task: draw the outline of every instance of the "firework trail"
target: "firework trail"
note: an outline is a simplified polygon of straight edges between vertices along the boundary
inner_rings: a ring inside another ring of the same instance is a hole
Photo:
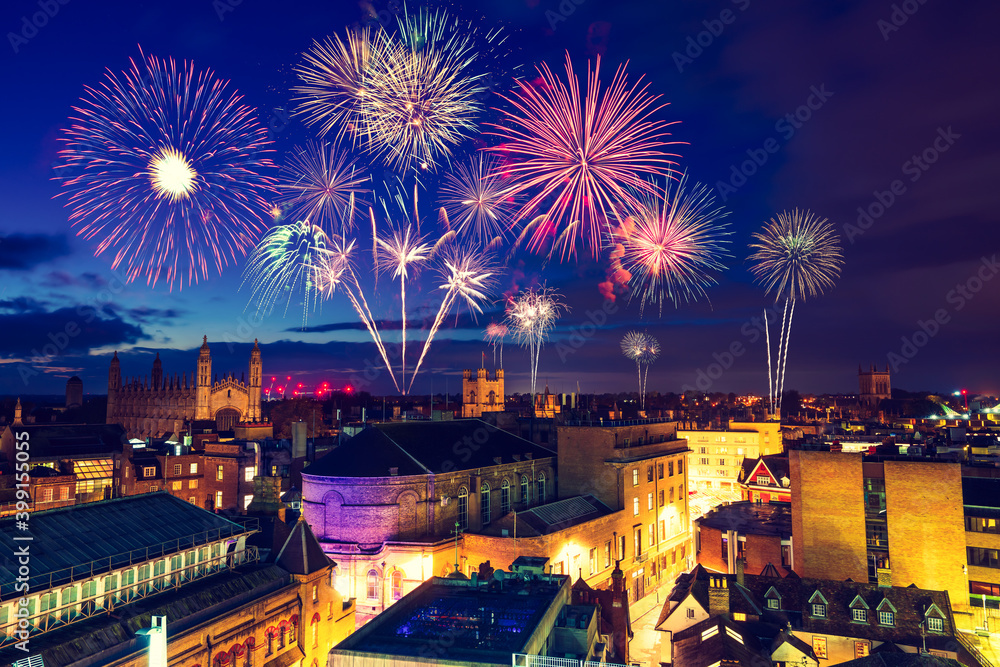
[[[517,242],[526,243],[529,250],[538,253],[554,237],[548,256],[552,257],[558,249],[560,260],[576,255],[578,242],[597,259],[608,219],[618,205],[638,206],[635,191],[646,192],[650,186],[643,176],[670,174],[674,163],[662,149],[670,143],[664,140],[669,123],[652,119],[658,97],[647,92],[648,85],[628,84],[624,65],[618,69],[608,88],[601,88],[599,56],[593,69],[588,68],[585,98],[581,96],[580,85],[567,52],[566,83],[556,77],[545,63],[538,70],[542,82],[536,85],[519,80],[517,89],[505,98],[514,110],[502,110],[506,123],[493,125],[503,144],[491,149],[506,157],[505,171],[513,178],[512,192],[532,194],[516,213],[516,219],[534,218],[523,230]]]
[[[630,277],[630,298],[639,293],[641,313],[647,303],[658,303],[661,315],[664,302],[670,300],[677,306],[681,301],[690,302],[706,295],[706,288],[717,283],[711,272],[725,270],[720,258],[727,256],[725,236],[729,236],[728,223],[719,223],[729,213],[716,205],[713,192],[701,183],[689,187],[686,173],[677,180],[668,179],[666,187],[661,189],[650,183],[650,190],[635,193],[638,206],[624,209],[625,215],[620,226],[612,230],[611,245],[618,250],[613,261],[616,269],[624,269]]]
[[[499,342],[500,348],[500,367],[502,370],[503,364],[502,356],[503,350],[503,344],[505,339],[509,332],[508,326],[503,323],[490,323],[486,328],[484,332],[484,337],[487,342],[492,344],[494,355],[494,366],[496,366],[496,359],[497,345]]]
[[[506,321],[515,340],[524,347],[529,348],[530,368],[530,381],[533,402],[535,397],[538,362],[541,349],[556,321],[567,308],[559,299],[558,295],[551,290],[543,288],[523,291],[508,299]]]
[[[438,287],[445,291],[445,295],[423,345],[421,354],[415,367],[407,391],[412,391],[412,386],[433,340],[442,323],[457,302],[460,306],[464,303],[473,315],[482,314],[482,303],[488,299],[495,287],[495,267],[477,251],[465,251],[450,247],[444,253],[442,274],[443,284]]]
[[[310,305],[315,307],[319,296],[315,282],[315,273],[323,257],[328,251],[328,238],[322,228],[307,221],[301,221],[274,227],[263,239],[250,256],[242,284],[250,283],[252,292],[250,303],[256,303],[258,313],[270,314],[278,300],[286,299],[285,313],[293,298],[301,292],[303,308],[302,327],[306,326]]]
[[[636,363],[638,376],[640,397],[640,409],[644,409],[644,404],[648,375],[648,367],[659,356],[660,348],[658,340],[654,337],[644,333],[633,331],[626,334],[621,343],[621,348],[624,355]],[[645,365],[645,374],[642,370]]]
[[[477,58],[476,43],[482,38],[474,27],[450,17],[443,11],[421,10],[414,14],[405,13],[398,18],[398,31],[393,35],[380,28],[349,32],[345,41],[335,36],[313,44],[296,70],[303,84],[295,88],[299,105],[296,113],[305,116],[306,123],[317,126],[321,133],[347,133],[387,165],[399,171],[412,166],[433,171],[440,159],[449,159],[452,149],[475,129],[474,121],[482,106],[478,99],[485,93],[484,74],[473,71],[472,64]],[[498,33],[492,31],[484,36],[489,43],[498,40]]]
[[[386,267],[382,270],[399,279],[400,289],[402,322],[401,337],[401,369],[400,380],[401,386],[405,388],[406,321],[407,317],[406,304],[406,281],[419,270],[419,265],[430,259],[433,248],[426,241],[426,237],[419,235],[410,223],[404,226],[394,230],[388,234],[376,237],[380,268],[384,259]]]
[[[331,297],[338,289],[345,294],[357,314],[365,325],[383,360],[383,361],[398,392],[401,388],[395,376],[374,318],[369,308],[356,274],[352,254],[355,242],[339,238],[332,241],[330,250],[322,255],[322,259],[317,268],[316,280],[317,290],[326,297]]]
[[[828,288],[833,287],[843,265],[843,257],[838,236],[832,224],[807,210],[784,211],[767,223],[760,232],[755,233],[750,248],[754,251],[748,259],[753,263],[750,270],[767,293],[774,291],[776,303],[784,299],[781,333],[778,341],[777,368],[771,371],[769,345],[769,382],[771,411],[780,417],[789,335],[796,300],[819,296]]]
[[[439,203],[445,212],[445,222],[447,227],[454,230],[459,237],[481,246],[488,246],[496,239],[503,239],[508,232],[514,207],[514,198],[502,182],[497,160],[480,152],[469,162],[457,165],[454,171],[446,174],[439,192]]]
[[[109,71],[99,87],[87,87],[68,128],[63,132],[59,174],[71,213],[69,219],[80,237],[98,242],[94,255],[114,252],[113,269],[124,263],[128,283],[145,274],[147,284],[153,286],[162,278],[169,286],[191,284],[208,277],[210,264],[220,274],[225,266],[248,253],[266,227],[262,221],[269,208],[265,200],[273,190],[274,179],[261,173],[272,169],[265,129],[256,120],[256,113],[209,70],[196,71],[193,64],[142,56],[139,61],[131,60],[131,68],[119,75]]]
[[[280,173],[278,202],[286,216],[298,220],[308,220],[324,226],[333,233],[345,233],[353,230],[355,222],[354,216],[345,214],[355,212],[356,206],[366,203],[355,199],[371,192],[364,187],[369,178],[338,144],[309,141],[305,148],[296,146]]]

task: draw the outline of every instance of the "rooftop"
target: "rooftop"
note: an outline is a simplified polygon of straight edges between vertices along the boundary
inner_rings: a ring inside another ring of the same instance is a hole
[[[27,543],[31,548],[31,590],[41,591],[61,583],[90,577],[97,573],[145,561],[217,539],[253,531],[164,492],[159,492],[32,513],[30,519],[29,542],[16,540],[22,535],[13,517],[0,520],[0,600],[14,595],[17,567],[15,551]]]
[[[592,495],[570,497],[515,513],[518,526],[517,533],[519,537],[527,537],[550,534],[594,519],[614,513],[614,511]],[[513,533],[514,514],[499,519],[482,531],[486,535],[502,535],[503,529]]]
[[[85,457],[98,455],[107,456],[121,452],[127,440],[125,430],[118,424],[45,424],[37,425],[10,426],[15,434],[28,433],[32,460],[55,459]]]
[[[551,575],[527,580],[501,574],[488,585],[471,581],[435,577],[420,586],[333,649],[331,655],[377,654],[381,656],[416,656],[437,658],[448,662],[510,664],[512,653],[522,653],[543,617],[560,596],[569,597],[569,577],[562,575]]]
[[[749,501],[742,501],[727,505],[719,506],[697,521],[700,526],[724,530],[735,530],[744,534],[790,536],[792,531],[792,519],[791,504],[782,502],[756,503]]]
[[[517,460],[540,459],[554,457],[556,453],[477,419],[462,420],[384,423],[369,427],[303,470],[305,477],[369,477],[410,476],[444,473],[492,466]]]

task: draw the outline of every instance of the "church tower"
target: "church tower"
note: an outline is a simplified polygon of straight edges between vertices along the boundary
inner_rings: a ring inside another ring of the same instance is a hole
[[[212,418],[210,406],[211,384],[211,357],[206,335],[200,350],[197,365],[196,398],[195,420],[206,420]]]
[[[245,421],[258,422],[262,419],[261,410],[261,391],[262,371],[261,352],[256,338],[251,352],[250,359],[250,381],[248,391],[248,414]]]
[[[159,357],[158,352],[153,363],[152,376],[152,389],[155,390],[162,388],[163,373],[162,368],[162,362]]]
[[[117,423],[116,405],[118,392],[121,390],[122,384],[120,366],[120,362],[116,350],[110,363],[108,381],[108,393],[107,406],[106,423],[110,424]]]
[[[863,371],[859,364],[859,403],[863,406],[870,408],[877,408],[881,400],[891,398],[891,390],[890,371],[887,364],[884,372],[877,369],[872,363],[869,371]]]

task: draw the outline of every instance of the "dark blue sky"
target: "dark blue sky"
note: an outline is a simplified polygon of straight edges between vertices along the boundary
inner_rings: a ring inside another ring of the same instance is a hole
[[[643,74],[668,105],[658,115],[669,121],[691,178],[713,185],[730,212],[734,257],[707,301],[657,311],[618,301],[607,313],[596,285],[605,278],[602,264],[589,261],[545,267],[523,255],[504,279],[504,288],[543,282],[562,291],[571,307],[543,353],[538,377],[555,391],[631,390],[635,371],[617,345],[625,331],[639,326],[658,336],[665,352],[650,372],[649,389],[674,392],[689,384],[725,391],[766,392],[766,348],[753,320],[770,301],[750,281],[745,261],[750,233],[785,208],[806,207],[832,220],[842,232],[846,264],[836,289],[797,307],[792,330],[786,386],[806,392],[853,391],[858,362],[894,365],[893,385],[908,388],[1000,393],[995,343],[1000,339],[998,241],[1000,118],[1000,45],[994,37],[1000,9],[995,2],[806,2],[747,0],[708,2],[630,2],[595,0],[500,0],[457,8],[487,27],[504,25],[511,36],[510,71],[532,72],[544,60],[558,72],[567,49],[578,65],[600,50],[611,67],[628,60],[631,74]],[[105,258],[93,258],[91,244],[75,236],[52,177],[59,133],[85,86],[100,83],[106,69],[123,71],[142,48],[147,54],[190,60],[230,81],[274,133],[276,160],[313,135],[297,118],[288,118],[294,63],[311,42],[374,13],[390,17],[389,3],[321,2],[102,2],[49,0],[51,17],[40,18],[47,0],[9,0],[1,10],[4,103],[0,108],[5,135],[0,162],[0,394],[60,393],[68,376],[80,375],[86,392],[104,392],[110,352],[119,349],[124,374],[146,374],[157,350],[168,373],[193,371],[202,335],[209,335],[217,370],[243,372],[253,337],[263,343],[265,374],[341,386],[377,357],[345,301],[335,298],[309,317],[310,330],[301,331],[299,307],[256,322],[244,311],[250,292],[239,290],[243,265],[181,291],[119,283]],[[435,342],[415,392],[458,388],[461,369],[478,365],[486,316],[473,324],[463,317]],[[526,390],[527,354],[508,343],[504,355],[509,391]],[[392,294],[384,289],[376,298],[379,317],[399,320]],[[433,284],[413,291],[413,312],[433,302]],[[381,375],[368,386],[375,392],[392,389]],[[859,206],[877,216],[859,221]],[[720,376],[711,363],[730,365]]]

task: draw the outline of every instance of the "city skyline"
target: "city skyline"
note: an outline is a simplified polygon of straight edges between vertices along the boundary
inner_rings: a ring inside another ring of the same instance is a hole
[[[828,293],[801,303],[794,322],[785,388],[807,393],[855,393],[855,364],[891,366],[894,388],[999,394],[996,362],[982,352],[999,333],[998,231],[990,217],[1000,195],[990,186],[1000,138],[992,122],[1000,108],[995,81],[998,47],[987,36],[999,10],[985,3],[959,7],[911,3],[915,11],[851,2],[821,8],[790,2],[765,7],[746,0],[718,5],[646,8],[640,3],[530,1],[488,4],[461,17],[508,31],[504,94],[513,76],[532,78],[542,61],[557,72],[568,52],[582,76],[588,59],[602,53],[607,76],[623,63],[669,105],[654,112],[657,120],[668,122],[678,167],[709,187],[728,214],[730,255],[703,300],[640,310],[639,298],[606,300],[607,258],[546,263],[522,249],[507,264],[496,299],[474,320],[465,312],[450,317],[436,338],[412,393],[458,392],[464,368],[493,367],[493,349],[481,339],[486,324],[503,320],[501,294],[543,284],[560,292],[569,307],[542,350],[537,385],[559,392],[635,391],[635,366],[620,353],[619,341],[631,329],[657,336],[663,351],[649,369],[649,391],[678,392],[728,365],[706,390],[766,395],[768,361],[760,318],[765,307],[781,311],[753,282],[747,261],[752,234],[781,211],[807,207],[834,224],[846,257],[841,279]],[[32,22],[38,3],[20,2],[6,8],[8,85],[30,103],[8,105],[2,112],[8,128],[17,128],[2,162],[0,236],[0,394],[61,394],[68,376],[80,376],[87,394],[104,394],[111,353],[118,349],[124,375],[146,375],[157,352],[167,373],[194,373],[196,351],[206,335],[219,371],[244,369],[254,339],[260,339],[265,378],[291,376],[340,388],[382,362],[344,298],[328,301],[302,325],[300,302],[259,317],[241,286],[246,259],[183,289],[124,282],[107,256],[93,257],[93,243],[75,235],[54,174],[61,134],[85,90],[145,54],[210,69],[239,92],[268,132],[277,165],[315,134],[292,110],[293,67],[311,44],[371,15],[394,21],[390,5],[352,4],[337,10],[310,4],[291,10],[221,1],[140,7],[120,2],[102,16],[69,2],[37,28]],[[439,302],[432,280],[413,285],[407,326],[417,351]],[[508,338],[504,356],[508,393],[528,390],[528,354]],[[401,309],[382,281],[373,308],[388,342],[399,340]],[[367,389],[379,395],[394,389],[386,373],[380,371]],[[474,132],[458,149],[459,163],[484,143]],[[509,105],[491,92],[482,123]],[[439,174],[426,177],[426,201],[435,202]]]

